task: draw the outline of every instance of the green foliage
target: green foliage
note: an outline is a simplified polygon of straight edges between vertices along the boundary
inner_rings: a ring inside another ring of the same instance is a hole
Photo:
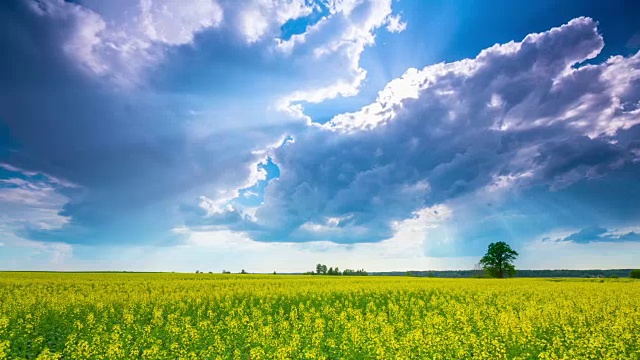
[[[342,274],[342,275],[347,276],[366,276],[369,274],[363,269],[355,270],[349,269],[345,269]]]
[[[480,261],[480,264],[485,271],[492,277],[498,278],[513,277],[516,273],[515,267],[513,262],[519,254],[514,250],[505,242],[496,242],[489,245],[487,252]]]
[[[630,278],[640,279],[640,269],[635,269],[637,270],[631,270],[630,273]]]
[[[319,275],[330,275],[337,276],[341,275],[348,276],[366,276],[369,274],[363,269],[355,270],[349,269],[345,269],[342,273],[338,267],[329,267],[327,270],[327,266],[322,264],[316,264],[316,272],[308,272],[304,274]]]
[[[326,275],[327,273],[327,269],[326,265],[321,264],[317,264],[316,267],[316,274],[321,275]]]

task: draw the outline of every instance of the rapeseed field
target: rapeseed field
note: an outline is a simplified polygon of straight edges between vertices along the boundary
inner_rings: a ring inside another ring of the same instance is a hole
[[[613,280],[521,279],[499,280],[475,279],[444,279],[397,277],[345,277],[264,275],[53,273],[0,273],[0,359],[472,359],[640,359],[640,281],[625,279]]]

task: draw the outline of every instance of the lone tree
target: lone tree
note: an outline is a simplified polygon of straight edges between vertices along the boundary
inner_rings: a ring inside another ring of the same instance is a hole
[[[498,242],[494,243],[491,243],[488,247],[487,253],[483,256],[479,263],[482,267],[490,276],[498,278],[513,277],[516,272],[514,265],[512,263],[519,254],[514,250],[505,242]]]

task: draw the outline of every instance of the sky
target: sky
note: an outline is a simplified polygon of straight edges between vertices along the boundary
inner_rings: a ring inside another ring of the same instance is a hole
[[[630,1],[586,1],[256,0],[196,0],[188,2],[165,0],[8,0],[0,4],[0,270],[123,271],[301,272],[314,270],[316,263],[368,271],[472,269],[492,241],[507,241],[519,254],[515,267],[533,269],[637,268],[640,264],[640,26],[640,4]]]

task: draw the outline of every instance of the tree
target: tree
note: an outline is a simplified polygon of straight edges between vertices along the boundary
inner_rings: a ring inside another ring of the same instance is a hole
[[[241,271],[241,274],[247,274],[247,273],[243,268]]]
[[[487,253],[480,259],[480,264],[485,271],[491,276],[496,278],[513,277],[516,272],[513,262],[519,254],[506,243],[501,241],[502,242],[491,243],[488,247]]]
[[[367,276],[368,274],[364,269],[356,270],[349,269],[345,269],[342,273],[343,276]]]
[[[317,264],[316,267],[316,274],[321,275],[326,275],[327,273],[327,266],[322,264]]]

